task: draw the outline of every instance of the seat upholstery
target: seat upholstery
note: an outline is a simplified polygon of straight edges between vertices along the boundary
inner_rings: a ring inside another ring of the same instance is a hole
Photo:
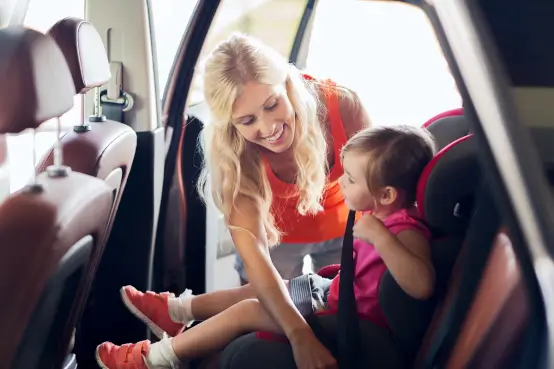
[[[508,368],[518,343],[522,336],[529,318],[530,310],[528,295],[523,285],[523,281],[519,265],[516,258],[511,240],[506,230],[501,230],[497,235],[493,245],[491,253],[474,300],[469,310],[457,340],[445,368],[454,369],[469,368]]]
[[[402,291],[390,273],[386,272],[381,280],[379,294],[380,303],[387,318],[390,329],[387,333],[378,327],[364,321],[368,342],[363,342],[365,359],[368,367],[389,368],[406,368],[412,363],[425,334],[437,305],[443,298],[452,267],[460,250],[472,210],[474,190],[480,174],[472,136],[468,136],[455,141],[438,152],[424,170],[418,184],[417,203],[422,216],[433,232],[431,247],[437,282],[435,294],[432,298],[426,301],[415,300]],[[221,354],[222,368],[255,368],[261,365],[259,358],[265,357],[264,368],[283,368],[290,367],[290,346],[276,341],[274,336],[257,333],[244,336],[231,343]],[[322,321],[333,317],[321,317]]]
[[[102,122],[90,122],[90,131],[73,130],[65,133],[62,138],[64,163],[75,171],[97,177],[106,180],[115,191],[113,214],[108,226],[109,233],[132,165],[136,149],[137,139],[136,133],[128,126],[119,122],[107,120]],[[104,46],[100,36],[92,24],[79,18],[68,17],[57,22],[47,33],[53,37],[62,51],[70,69],[76,94],[84,94],[92,89],[103,85],[111,79],[109,64]],[[53,163],[53,147],[36,167],[40,173]],[[80,125],[81,121],[74,124]]]
[[[103,242],[112,204],[112,191],[104,181],[79,173],[68,171],[65,176],[53,176],[45,172],[38,175],[33,184],[9,196],[0,206],[0,302],[0,320],[2,328],[0,332],[0,356],[3,368],[42,368],[61,367],[72,332],[86,296],[86,286],[93,277],[88,258],[94,247]],[[71,75],[62,53],[52,38],[35,31],[18,27],[0,29],[0,78],[3,82],[0,86],[0,134],[17,133],[29,128],[34,129],[46,120],[57,118],[72,108],[74,91]]]
[[[471,129],[469,121],[465,117],[463,108],[460,108],[447,111],[439,114],[431,118],[421,126],[426,129],[433,135],[438,151],[452,142],[470,133]]]

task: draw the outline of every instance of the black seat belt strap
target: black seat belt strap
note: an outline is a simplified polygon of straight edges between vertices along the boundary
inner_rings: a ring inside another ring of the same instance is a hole
[[[351,369],[364,366],[359,360],[360,342],[361,338],[360,333],[356,302],[354,292],[354,278],[355,264],[353,248],[353,227],[355,223],[356,212],[350,211],[343,240],[339,286],[337,339],[338,347],[338,364],[341,369]]]

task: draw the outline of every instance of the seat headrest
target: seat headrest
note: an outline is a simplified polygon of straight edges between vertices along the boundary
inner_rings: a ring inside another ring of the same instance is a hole
[[[69,17],[58,21],[47,33],[53,37],[62,51],[71,71],[75,88],[75,93],[85,93],[91,89],[102,85],[108,82],[111,78],[110,67],[103,41],[94,26],[85,20],[77,18]]]
[[[74,91],[70,72],[62,53],[52,38],[36,31],[19,27],[0,29],[0,134],[9,133],[18,133],[29,128],[36,128],[44,122],[50,119],[59,117],[71,109],[74,103]]]
[[[457,108],[440,113],[434,116],[425,122],[422,126],[422,128],[427,128],[431,125],[438,120],[442,119],[442,118],[454,116],[459,116],[464,114],[464,109],[462,108]]]
[[[422,127],[427,129],[432,135],[434,137],[437,150],[439,150],[456,140],[469,134],[471,130],[470,122],[465,118],[463,109],[455,109],[440,114],[427,121]]]
[[[417,192],[417,202],[420,213],[432,230],[447,234],[457,234],[466,230],[472,210],[473,196],[480,181],[480,168],[477,157],[475,140],[472,135],[466,135],[448,145],[438,152],[424,169],[418,183]]]

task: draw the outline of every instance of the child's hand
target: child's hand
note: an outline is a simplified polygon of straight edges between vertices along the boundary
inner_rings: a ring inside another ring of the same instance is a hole
[[[381,220],[369,213],[366,213],[357,221],[353,228],[353,236],[368,243],[374,244],[378,242],[384,236],[388,235],[389,233],[388,229],[384,225]]]

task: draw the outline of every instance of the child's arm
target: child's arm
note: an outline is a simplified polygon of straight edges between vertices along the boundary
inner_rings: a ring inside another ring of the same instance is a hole
[[[433,294],[435,282],[435,274],[431,260],[429,243],[426,237],[420,232],[413,230],[406,230],[401,232],[395,236],[383,226],[384,232],[378,237],[376,237],[373,243],[390,272],[393,277],[401,288],[410,296],[417,299],[427,299]]]

